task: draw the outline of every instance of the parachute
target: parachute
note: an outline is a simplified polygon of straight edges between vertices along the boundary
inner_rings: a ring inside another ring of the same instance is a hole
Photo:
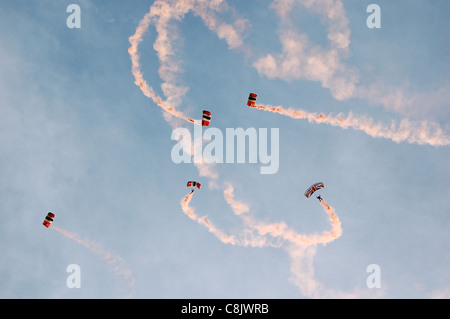
[[[210,112],[206,110],[204,110],[203,113],[202,122],[202,126],[209,126],[211,118],[211,112]]]
[[[43,224],[47,229],[50,226],[54,219],[55,215],[53,213],[49,212],[45,218]]]
[[[256,97],[257,99],[257,94],[253,93],[250,93],[248,99],[247,105],[251,107],[255,107]]]
[[[310,197],[316,190],[320,189],[325,188],[324,184],[321,182],[319,182],[314,184],[307,189],[304,194],[307,198],[311,198]]]
[[[199,189],[201,188],[201,184],[195,181],[188,181],[187,183],[187,187],[197,187]]]

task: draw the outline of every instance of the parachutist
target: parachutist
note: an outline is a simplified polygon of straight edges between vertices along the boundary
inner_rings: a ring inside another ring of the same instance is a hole
[[[202,122],[202,126],[204,126],[208,127],[210,125],[211,117],[211,112],[207,111],[208,110],[203,110]]]
[[[50,226],[53,221],[55,217],[55,215],[53,213],[49,212],[45,218],[43,224],[47,229]]]
[[[322,201],[323,200],[319,194],[316,198],[320,201]]]
[[[257,98],[257,94],[254,93],[250,93],[248,98],[247,105],[251,107],[255,107],[256,99]]]
[[[187,183],[187,187],[197,187],[199,189],[201,188],[201,184],[195,181],[188,181]]]
[[[305,197],[310,198],[311,195],[316,191],[320,189],[326,188],[322,182],[318,182],[309,187],[304,193]]]

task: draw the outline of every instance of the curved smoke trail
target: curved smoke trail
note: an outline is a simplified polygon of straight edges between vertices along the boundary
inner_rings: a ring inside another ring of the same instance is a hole
[[[320,202],[324,210],[328,215],[331,225],[331,230],[307,235],[299,233],[292,229],[285,222],[272,223],[264,222],[257,219],[251,215],[249,206],[241,202],[234,199],[234,189],[231,183],[224,183],[224,197],[236,216],[240,218],[244,227],[238,234],[228,235],[219,229],[205,216],[199,217],[196,213],[194,208],[190,206],[194,191],[192,190],[189,194],[182,198],[180,203],[183,211],[190,219],[205,227],[219,239],[222,243],[247,247],[269,247],[282,248],[288,253],[292,260],[291,269],[291,280],[301,291],[306,296],[314,298],[323,297],[328,291],[320,283],[315,280],[314,275],[313,260],[315,255],[317,245],[325,245],[334,241],[342,235],[342,230],[341,223],[333,208],[324,200]],[[358,292],[357,297],[363,294]]]

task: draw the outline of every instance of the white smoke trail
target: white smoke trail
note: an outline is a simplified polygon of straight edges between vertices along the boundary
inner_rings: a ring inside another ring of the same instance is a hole
[[[359,79],[358,70],[354,67],[346,65],[343,61],[349,56],[350,36],[349,21],[346,16],[342,1],[330,0],[313,1],[307,0],[274,0],[270,6],[278,17],[280,22],[278,33],[281,46],[281,52],[268,54],[257,59],[253,64],[258,73],[270,79],[278,78],[287,81],[302,79],[320,82],[323,87],[329,89],[333,97],[339,100],[346,100],[354,95],[356,83]],[[296,5],[302,5],[303,9],[320,16],[320,22],[327,28],[328,36],[328,43],[326,47],[311,42],[307,34],[298,32],[295,21],[290,15]]]
[[[317,245],[325,245],[339,238],[342,234],[342,230],[341,223],[333,208],[324,200],[320,202],[328,216],[332,227],[331,230],[307,235],[298,233],[283,222],[272,223],[264,222],[254,218],[250,213],[250,207],[246,204],[234,199],[234,189],[231,183],[224,183],[224,198],[232,209],[235,215],[241,219],[244,227],[239,234],[230,235],[226,235],[209,221],[206,217],[198,217],[194,209],[190,205],[194,191],[192,191],[180,201],[183,212],[193,220],[205,227],[219,239],[222,243],[247,247],[271,247],[282,248],[288,253],[292,260],[291,267],[291,281],[299,288],[303,295],[313,298],[320,298],[327,294],[332,295],[325,287],[314,278],[314,271],[313,262]],[[347,297],[352,296],[361,296],[361,293],[353,293],[345,295],[340,294]],[[340,293],[336,292],[333,294],[336,296]]]
[[[183,211],[188,217],[200,224],[204,226],[212,233],[222,242],[226,244],[236,244],[236,239],[232,236],[227,235],[222,231],[218,229],[208,220],[206,216],[200,217],[195,213],[195,209],[189,206],[192,199],[194,193],[194,189],[190,193],[183,198],[180,203]]]
[[[334,98],[341,101],[353,98],[360,98],[374,104],[380,104],[386,109],[403,114],[409,112],[413,109],[427,109],[424,105],[432,104],[430,100],[437,100],[442,102],[442,95],[445,99],[446,86],[431,94],[426,94],[427,99],[418,99],[416,94],[406,93],[398,88],[391,88],[381,83],[377,83],[367,86],[358,86],[359,72],[355,67],[345,64],[344,60],[349,57],[350,49],[350,32],[343,2],[339,0],[323,0],[319,1],[301,0],[274,0],[270,7],[274,10],[280,21],[279,35],[282,52],[273,54],[268,54],[257,59],[253,64],[258,73],[270,79],[278,78],[287,81],[302,79],[321,82],[323,88],[328,88]],[[345,129],[349,127],[362,131],[374,138],[386,138],[398,143],[403,142],[441,146],[450,145],[450,137],[444,131],[438,123],[425,120],[415,121],[404,118],[397,122],[393,121],[389,124],[375,123],[372,119],[354,114],[350,112],[346,115],[341,113],[335,116],[319,114],[280,106],[272,106],[266,105],[258,109],[274,112],[294,118],[301,118],[306,119],[311,123],[324,123]],[[322,24],[327,28],[328,48],[312,43],[307,34],[299,33],[290,14],[296,5],[302,6],[307,10],[320,16]]]
[[[136,84],[141,90],[143,94],[149,98],[164,111],[164,118],[173,127],[180,124],[173,120],[175,118],[199,125],[201,125],[201,121],[192,119],[177,109],[181,103],[181,99],[189,89],[180,85],[178,77],[182,72],[180,62],[176,60],[175,43],[178,37],[175,22],[179,21],[190,11],[202,18],[208,28],[217,33],[219,38],[225,40],[231,49],[242,47],[241,33],[245,30],[246,20],[237,17],[232,25],[222,21],[216,16],[215,12],[222,12],[231,10],[225,1],[195,0],[180,1],[176,0],[156,0],[151,6],[149,11],[140,22],[134,34],[129,37],[130,46],[128,50],[132,65],[132,73]],[[157,54],[160,64],[158,72],[162,81],[161,88],[166,98],[165,100],[157,94],[144,78],[141,68],[138,48],[151,24],[155,27],[157,36],[153,47]],[[195,164],[199,171],[200,176],[211,178],[210,187],[216,187],[214,180],[219,177],[211,165],[202,162]],[[186,154],[193,154],[193,150],[186,145],[182,145]]]
[[[326,245],[339,238],[342,234],[342,230],[341,223],[333,208],[325,200],[319,201],[327,215],[332,226],[330,230],[308,235],[301,234],[289,228],[284,222],[272,223],[267,223],[254,219],[249,213],[250,209],[248,205],[234,199],[234,191],[233,186],[229,183],[225,183],[224,197],[232,209],[236,216],[242,218],[244,226],[256,230],[257,234],[253,234],[251,247],[275,247],[282,248],[287,252],[291,259],[291,264],[290,268],[291,274],[290,281],[296,285],[304,296],[311,298],[381,298],[385,292],[386,286],[376,291],[372,291],[359,287],[355,287],[351,292],[345,292],[338,290],[329,289],[315,279],[314,260],[317,250],[318,245]],[[275,239],[277,239],[276,244],[273,244]]]
[[[283,222],[275,223],[268,223],[256,220],[253,216],[249,214],[249,207],[245,204],[235,200],[234,197],[234,189],[231,183],[225,183],[224,198],[230,206],[235,214],[241,218],[245,226],[256,231],[261,236],[270,236],[281,240],[286,243],[291,243],[295,245],[305,246],[316,245],[320,244],[324,245],[340,237],[342,233],[341,224],[332,207],[327,204],[324,200],[321,203],[329,217],[332,227],[332,231],[326,231],[321,234],[314,234],[306,235],[300,234],[288,227],[288,225]]]
[[[178,77],[183,71],[179,61],[175,59],[176,54],[175,43],[178,37],[177,31],[175,27],[175,21],[180,21],[187,12],[192,11],[203,19],[208,28],[217,33],[220,39],[225,39],[230,48],[239,48],[242,44],[242,40],[240,34],[245,27],[245,20],[237,18],[233,25],[228,24],[219,20],[214,13],[217,11],[223,11],[230,10],[225,1],[193,0],[186,0],[182,1],[170,0],[165,1],[157,0],[152,5],[149,11],[140,22],[136,30],[135,34],[129,37],[129,41],[131,45],[128,50],[132,64],[132,73],[135,79],[135,84],[139,86],[144,95],[151,99],[156,104],[165,111],[165,119],[171,123],[171,116],[193,123],[201,125],[200,121],[192,119],[176,109],[181,104],[181,100],[189,88],[180,85]],[[158,72],[163,82],[160,87],[167,99],[163,100],[146,81],[141,70],[140,59],[138,51],[138,46],[142,42],[144,34],[148,31],[150,24],[154,24],[157,34],[155,42],[153,46],[158,56],[160,62],[160,66]]]
[[[443,146],[450,145],[450,137],[444,133],[440,126],[435,123],[426,121],[411,121],[407,119],[403,119],[398,123],[392,121],[391,125],[387,125],[380,122],[375,122],[370,118],[358,116],[350,112],[346,115],[342,113],[336,115],[330,114],[325,115],[321,113],[310,112],[303,110],[291,108],[286,108],[282,106],[262,105],[254,105],[255,109],[271,112],[290,117],[294,119],[304,119],[311,123],[327,124],[345,129],[350,128],[361,131],[374,138],[386,138],[398,143],[402,142],[415,143],[420,145],[427,144],[434,146]]]
[[[167,38],[170,34],[167,29],[167,14],[163,14],[163,8],[170,11],[170,7],[165,3],[161,1],[155,1],[150,10],[140,22],[136,30],[135,34],[129,37],[129,41],[131,45],[128,50],[132,64],[132,73],[135,78],[135,84],[139,86],[144,95],[151,99],[166,112],[178,118],[186,120],[193,123],[200,124],[199,122],[191,119],[181,112],[175,109],[177,102],[179,103],[180,96],[186,92],[186,89],[178,87],[172,82],[166,82],[162,84],[163,90],[166,94],[172,94],[165,102],[160,96],[156,94],[153,88],[145,80],[141,71],[140,60],[138,52],[138,45],[143,41],[143,36],[147,31],[151,23],[160,22],[156,29],[160,31],[154,47],[157,51],[161,62],[160,75],[168,80],[174,80],[173,71],[178,68],[172,66],[170,69],[167,65],[176,65],[170,60],[173,55],[171,46]],[[157,9],[160,4],[161,8]]]
[[[121,288],[125,288],[128,292],[125,296],[125,298],[134,298],[134,292],[135,280],[132,272],[125,261],[116,253],[112,251],[106,249],[99,243],[86,238],[81,240],[80,236],[74,233],[64,230],[53,225],[49,226],[58,231],[68,238],[71,239],[87,248],[92,252],[103,259],[111,266],[113,273],[121,278],[124,282]]]

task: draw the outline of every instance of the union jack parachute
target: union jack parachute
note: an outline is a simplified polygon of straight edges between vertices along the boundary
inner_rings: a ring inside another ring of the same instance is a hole
[[[310,197],[316,190],[325,188],[324,184],[321,182],[319,182],[314,184],[307,189],[304,194],[307,198],[311,198]]]

